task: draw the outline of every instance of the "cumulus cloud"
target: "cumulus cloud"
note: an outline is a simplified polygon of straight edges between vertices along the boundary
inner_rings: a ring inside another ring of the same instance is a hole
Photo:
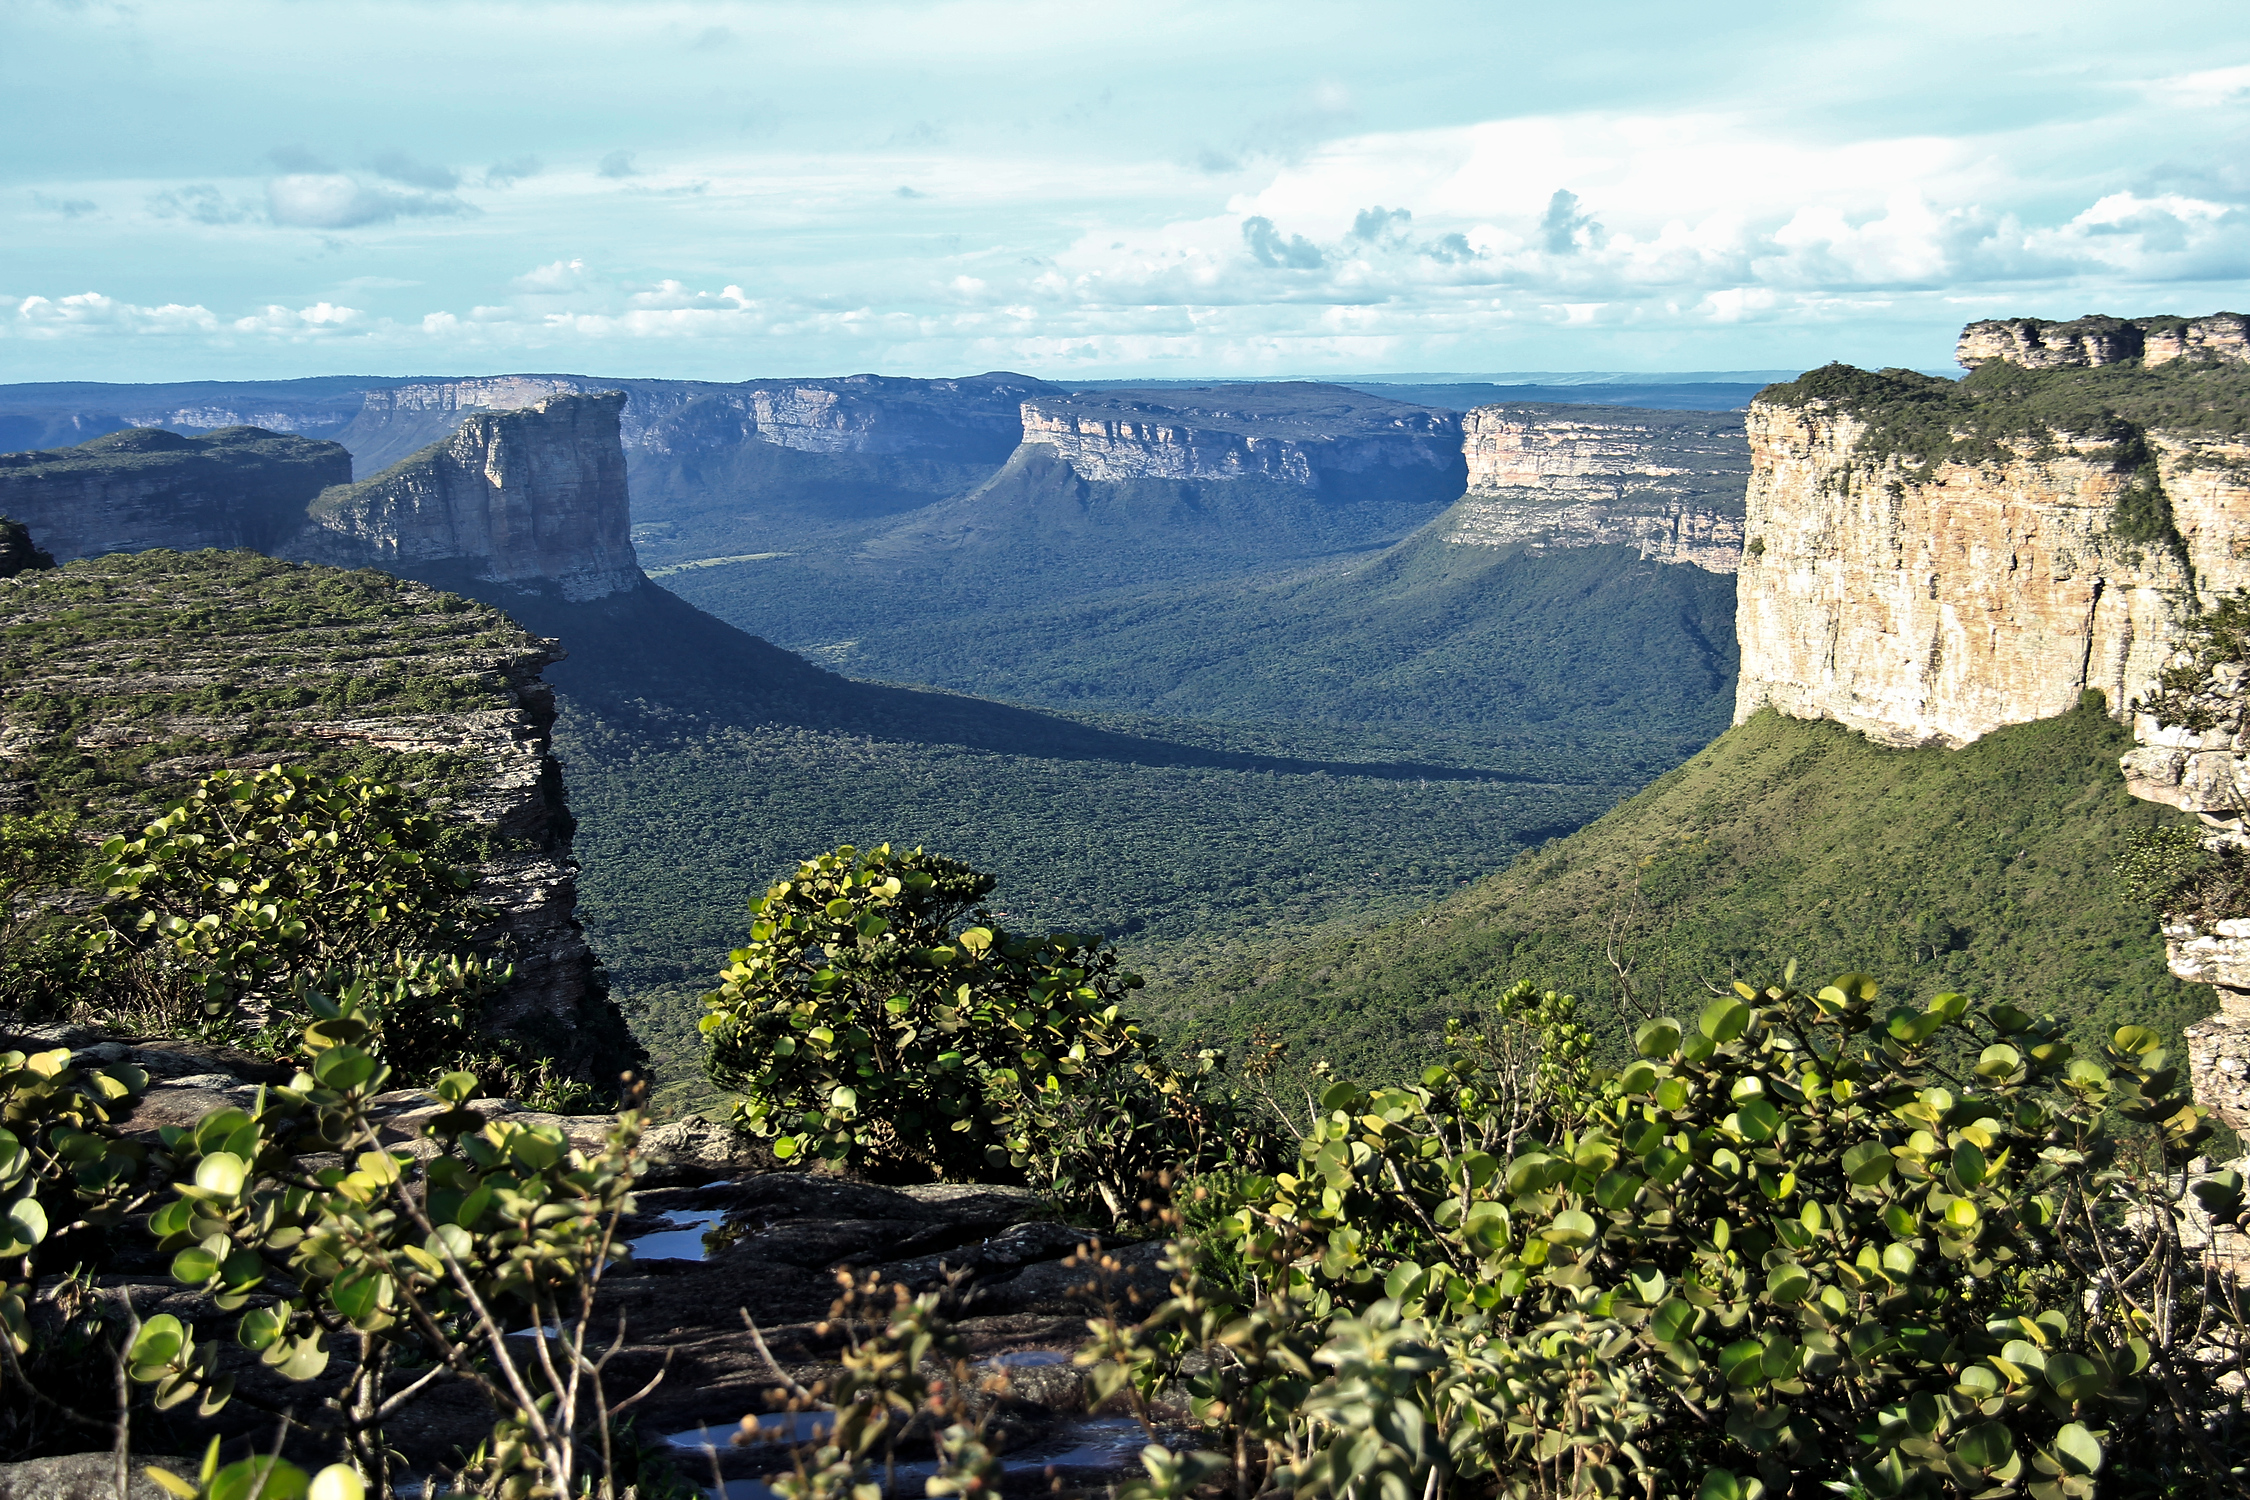
[[[1244,241],[1259,264],[1269,267],[1309,270],[1318,269],[1326,262],[1319,248],[1301,235],[1294,234],[1284,237],[1269,217],[1252,216],[1244,220],[1241,231]]]
[[[1558,189],[1551,198],[1538,226],[1541,243],[1550,254],[1568,255],[1588,247],[1594,236],[1600,234],[1601,226],[1588,213],[1580,212],[1580,201],[1574,192]]]
[[[596,173],[604,178],[621,179],[639,175],[635,162],[637,153],[623,150],[614,150],[603,157],[596,166]]]
[[[526,293],[550,295],[581,291],[590,285],[586,263],[581,259],[558,260],[536,268],[514,279],[512,284],[515,289]]]
[[[360,182],[347,174],[288,174],[267,183],[267,211],[274,224],[292,227],[333,230],[390,223],[401,219],[457,217],[477,212],[472,206],[454,196],[420,192],[406,192]]]
[[[538,157],[527,154],[491,165],[484,174],[484,185],[489,188],[506,189],[527,178],[538,175],[543,169],[544,164]]]
[[[346,329],[365,316],[360,310],[324,302],[295,310],[279,305],[267,305],[256,313],[233,320],[230,326],[238,333],[262,333],[292,336],[308,336],[332,333]]]
[[[217,330],[218,319],[201,305],[166,304],[158,306],[137,305],[91,291],[52,299],[39,295],[12,301],[0,297],[0,307],[12,307],[12,315],[0,320],[0,337],[59,338],[76,334],[181,335],[204,334]]]
[[[460,185],[460,173],[443,166],[423,163],[403,151],[389,150],[376,155],[369,163],[370,168],[379,175],[392,181],[438,193],[450,193]]]

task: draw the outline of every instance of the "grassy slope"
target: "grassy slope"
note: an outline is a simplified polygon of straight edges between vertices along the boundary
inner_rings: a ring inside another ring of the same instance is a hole
[[[1324,1056],[1365,1075],[1402,1075],[1428,1061],[1444,1017],[1520,976],[1578,993],[1609,1038],[1622,1037],[1619,988],[1604,949],[1616,941],[1643,1006],[1691,1014],[1707,1000],[1707,983],[1774,975],[1792,957],[1811,975],[1858,967],[1919,998],[1946,988],[2011,999],[2091,1025],[2145,1019],[2170,1034],[2213,1007],[2211,991],[2170,978],[2152,917],[2126,903],[2108,864],[2126,831],[2177,816],[2127,795],[2116,765],[2130,734],[2092,706],[2058,718],[2003,730],[1957,752],[1887,750],[1831,723],[1791,721],[1766,713],[1735,729],[1598,821],[1429,911],[1203,985],[1152,989],[1151,1002],[1190,1031],[1238,1035],[1261,1021],[1293,1039],[1300,1060]]]

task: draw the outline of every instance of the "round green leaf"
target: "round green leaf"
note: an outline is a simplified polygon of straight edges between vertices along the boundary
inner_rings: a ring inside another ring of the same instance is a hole
[[[1729,1471],[1715,1468],[1707,1471],[1698,1488],[1696,1500],[1743,1500],[1745,1490],[1739,1478]]]
[[[1792,1305],[1802,1301],[1811,1291],[1813,1283],[1811,1275],[1800,1266],[1792,1263],[1784,1263],[1774,1267],[1767,1276],[1767,1295],[1775,1304]]]
[[[1636,1096],[1651,1091],[1659,1080],[1655,1068],[1646,1061],[1637,1061],[1628,1065],[1621,1073],[1618,1081],[1621,1092],[1629,1096]]]
[[[197,1166],[194,1185],[224,1197],[232,1197],[240,1193],[247,1178],[247,1166],[241,1158],[230,1152],[221,1151],[205,1157]]]
[[[172,1263],[171,1272],[175,1279],[186,1285],[197,1286],[205,1284],[217,1273],[220,1263],[219,1257],[208,1250],[198,1247],[190,1247],[179,1252]]]
[[[343,1464],[331,1464],[314,1476],[308,1489],[307,1500],[364,1500],[365,1492],[363,1481],[357,1471]]]
[[[1542,1231],[1542,1237],[1551,1243],[1572,1248],[1590,1243],[1597,1235],[1597,1226],[1590,1216],[1579,1210],[1567,1210],[1557,1215],[1549,1227]]]
[[[1646,1021],[1635,1032],[1635,1047],[1642,1057],[1656,1059],[1669,1057],[1678,1049],[1683,1031],[1678,1022],[1668,1017]]]
[[[1758,1340],[1744,1339],[1729,1345],[1720,1353],[1719,1362],[1729,1383],[1736,1386],[1748,1386],[1762,1383],[1766,1378],[1765,1364],[1767,1349]]]
[[[1962,1434],[1955,1448],[1956,1456],[1969,1467],[1986,1470],[1997,1469],[2007,1464],[2014,1454],[2015,1445],[2013,1433],[2004,1423],[1989,1420],[1972,1427]]]
[[[1738,997],[1722,996],[1711,1003],[1703,1012],[1699,1020],[1699,1030],[1714,1043],[1722,1044],[1733,1041],[1741,1035],[1748,1025],[1752,1012]]]
[[[2057,1434],[2053,1451],[2067,1471],[2079,1474],[2092,1474],[2099,1470],[2103,1457],[2102,1445],[2086,1427],[2078,1423],[2066,1424]]]
[[[2100,1395],[2110,1383],[2100,1368],[2089,1359],[2069,1353],[2056,1353],[2048,1357],[2043,1374],[2050,1387],[2065,1400],[2074,1402],[2087,1400]]]
[[[49,1231],[49,1220],[44,1209],[35,1198],[27,1196],[7,1205],[4,1218],[0,1218],[0,1234],[22,1249],[8,1249],[7,1254],[20,1254],[44,1241]]]
[[[1844,1153],[1843,1168],[1850,1181],[1857,1186],[1871,1186],[1881,1182],[1891,1175],[1894,1163],[1889,1150],[1878,1141],[1866,1141],[1854,1146]]]
[[[258,1456],[224,1467],[213,1479],[208,1490],[209,1500],[250,1500],[254,1494],[258,1500],[305,1500],[309,1485],[303,1471],[286,1461],[268,1456]]]
[[[1689,1337],[1693,1330],[1697,1319],[1696,1309],[1684,1300],[1672,1297],[1659,1305],[1651,1315],[1649,1326],[1650,1336],[1660,1342],[1671,1343]]]
[[[164,1365],[176,1357],[184,1346],[186,1338],[185,1330],[177,1317],[170,1314],[161,1314],[146,1320],[131,1348],[130,1361],[138,1365]]]

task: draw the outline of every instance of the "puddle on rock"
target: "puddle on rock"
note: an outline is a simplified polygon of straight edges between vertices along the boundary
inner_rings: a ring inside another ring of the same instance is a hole
[[[749,1447],[807,1442],[827,1436],[834,1426],[834,1413],[826,1411],[763,1413],[756,1419],[760,1437],[757,1443],[742,1445]],[[699,1451],[707,1445],[724,1452],[735,1446],[733,1440],[740,1427],[729,1423],[723,1426],[702,1426],[665,1435],[665,1440],[671,1447]]]
[[[1073,1356],[1064,1351],[1032,1349],[1008,1351],[995,1355],[983,1362],[987,1366],[997,1368],[1033,1368],[1050,1367],[1068,1364]]]
[[[673,1224],[685,1226],[659,1231],[628,1240],[624,1243],[635,1261],[672,1259],[681,1260],[702,1260],[708,1258],[712,1249],[708,1239],[709,1232],[724,1221],[724,1213],[713,1212],[666,1216]]]

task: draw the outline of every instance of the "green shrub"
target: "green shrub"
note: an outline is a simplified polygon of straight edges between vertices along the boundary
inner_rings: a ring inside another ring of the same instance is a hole
[[[1301,1143],[1302,1162],[1224,1226],[1229,1256],[1253,1268],[1254,1295],[1215,1293],[1192,1260],[1181,1260],[1173,1300],[1131,1329],[1105,1323],[1082,1354],[1102,1389],[1186,1396],[1252,1486],[1326,1493],[1671,1494],[2028,1494],[2041,1500],[2162,1487],[2229,1469],[2223,1372],[2239,1317],[2208,1304],[2176,1234],[2191,1152],[2209,1129],[2150,1031],[2122,1027],[2099,1058],[2078,1056],[2049,1020],[1944,994],[1925,1008],[1883,1006],[1866,976],[1849,975],[1811,995],[1785,983],[1716,998],[1695,1022],[1648,1021],[1635,1038],[1642,1058],[1593,1086],[1510,1152],[1493,1150],[1497,1122],[1516,1113],[1489,1067],[1469,1056],[1433,1068],[1417,1088],[1329,1087]],[[2231,1173],[2194,1183],[2194,1196],[2221,1220],[2242,1214],[2242,1181]],[[2121,1123],[2151,1142],[2146,1161],[2120,1152]]]
[[[772,1138],[779,1159],[807,1156],[888,1175],[1020,1176],[1070,1200],[1100,1201],[1121,1218],[1146,1177],[1193,1170],[1227,1155],[1238,1101],[1217,1086],[1217,1053],[1200,1054],[1184,1072],[1165,1063],[1156,1042],[1120,1012],[1137,981],[1100,939],[1061,933],[1037,937],[1008,933],[980,903],[994,879],[944,856],[882,847],[862,852],[848,845],[805,863],[753,902],[751,934],[703,1001],[711,1078],[742,1095],[735,1119],[751,1132]]]

